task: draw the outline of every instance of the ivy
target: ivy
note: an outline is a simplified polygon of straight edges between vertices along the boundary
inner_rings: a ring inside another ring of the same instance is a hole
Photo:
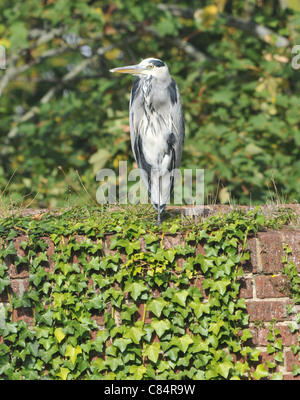
[[[298,355],[298,360],[300,356],[300,336],[299,332],[300,316],[300,312],[298,312],[295,306],[300,304],[300,279],[295,263],[288,259],[292,252],[290,248],[287,244],[284,244],[283,247],[285,254],[282,259],[284,265],[283,272],[289,279],[289,287],[288,285],[289,296],[292,300],[292,303],[287,306],[287,314],[294,314],[294,323],[289,324],[289,328],[292,334],[295,334],[297,331],[298,344],[292,344],[291,349],[294,355]],[[293,367],[293,376],[300,376],[300,368],[296,363]],[[275,360],[280,361],[281,360]]]
[[[258,209],[245,213],[234,211],[226,215],[216,215],[204,220],[197,220],[177,218],[165,221],[159,229],[145,216],[138,219],[122,210],[104,214],[95,209],[66,212],[58,218],[47,214],[39,221],[28,217],[3,220],[2,238],[0,252],[0,292],[7,295],[8,301],[0,310],[0,375],[2,379],[113,379],[258,379],[266,377],[266,366],[260,363],[252,372],[251,361],[258,362],[260,351],[245,345],[246,341],[252,337],[244,299],[239,297],[240,281],[243,263],[249,258],[246,242],[247,236],[276,221],[257,218]],[[30,288],[20,297],[11,294],[6,257],[28,266]],[[28,326],[23,320],[13,321],[13,310],[21,308],[32,311],[34,326]],[[22,258],[16,255],[14,240],[20,230],[27,233],[28,240],[20,243],[25,254]],[[177,233],[184,239],[171,249],[164,247],[164,236]],[[278,363],[280,356],[280,341],[276,339],[270,344],[269,351],[275,349]],[[49,265],[48,242],[41,237],[49,237],[55,247]],[[200,244],[205,250],[205,254],[195,254],[195,249]],[[286,221],[284,215],[277,224]],[[107,235],[106,225],[111,230]]]

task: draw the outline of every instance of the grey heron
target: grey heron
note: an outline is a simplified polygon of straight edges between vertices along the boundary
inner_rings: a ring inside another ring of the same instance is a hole
[[[154,58],[143,59],[140,64],[127,66],[111,69],[110,72],[126,73],[137,76],[132,88],[129,106],[129,118],[132,150],[143,181],[147,189],[152,204],[158,212],[157,225],[161,223],[160,214],[165,208],[170,198],[174,185],[175,171],[180,165],[185,134],[185,126],[179,90],[164,61]]]

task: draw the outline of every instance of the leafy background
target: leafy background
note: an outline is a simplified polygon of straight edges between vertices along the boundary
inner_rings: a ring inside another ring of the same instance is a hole
[[[3,0],[0,5],[0,44],[6,48],[6,69],[0,71],[0,193],[13,175],[9,188],[11,200],[42,207],[64,206],[75,201],[69,183],[78,184],[77,172],[93,197],[97,191],[96,172],[104,167],[118,171],[118,161],[127,159],[130,169],[134,164],[130,143],[128,117],[128,103],[133,77],[116,77],[109,73],[109,68],[138,62],[143,58],[153,56],[163,59],[167,64],[180,89],[186,122],[186,139],[181,168],[205,169],[205,202],[265,202],[278,196],[285,202],[298,201],[300,172],[299,91],[299,70],[293,69],[291,63],[293,46],[300,43],[299,33],[300,21],[299,4],[296,0],[284,1],[223,0],[219,1],[149,1],[133,0],[97,1],[35,0],[13,1]],[[62,165],[66,176],[57,167]]]

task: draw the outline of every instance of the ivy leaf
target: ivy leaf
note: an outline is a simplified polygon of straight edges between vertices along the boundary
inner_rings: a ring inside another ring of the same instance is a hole
[[[248,369],[249,367],[249,365],[247,361],[243,362],[237,361],[234,367],[236,371],[237,371],[240,376],[243,376]]]
[[[149,345],[144,348],[143,355],[148,357],[150,361],[156,363],[158,359],[160,351],[160,343],[156,342],[152,343],[154,344]]]
[[[137,299],[143,291],[148,291],[148,289],[143,283],[137,282],[126,282],[124,291],[127,292],[129,292],[131,296],[134,300],[138,300]]]
[[[253,336],[250,331],[249,329],[244,329],[241,338],[242,341],[246,341],[248,339],[253,337]]]
[[[37,287],[46,275],[46,273],[44,269],[42,268],[40,268],[37,272],[36,274],[31,274],[29,279],[27,280],[33,282],[33,284]]]
[[[4,260],[8,255],[13,255],[17,254],[17,250],[15,248],[13,241],[10,241],[6,248],[5,249],[1,251],[1,255]]]
[[[258,380],[262,379],[260,378],[268,377],[269,373],[266,369],[264,364],[259,364],[256,368],[256,369],[253,373],[253,377]]]
[[[138,241],[133,241],[135,242],[128,242],[126,246],[125,247],[126,252],[128,256],[132,254],[134,251],[135,250],[140,250],[140,245]]]
[[[153,319],[150,325],[155,330],[156,334],[160,337],[168,330],[171,328],[171,324],[169,320],[165,319],[163,320]]]
[[[34,357],[37,357],[38,355],[39,343],[36,339],[36,341],[28,343],[28,345],[27,345],[30,352]]]
[[[56,328],[54,331],[54,335],[56,339],[58,342],[59,343],[64,339],[66,335],[63,332],[62,328]]]
[[[148,235],[144,235],[145,244],[151,244],[158,241],[158,239],[155,235],[151,234],[146,234]]]
[[[124,338],[127,338],[132,340],[135,344],[139,344],[141,339],[146,333],[147,332],[140,327],[136,327],[134,326],[130,328],[124,333]]]
[[[166,300],[165,300],[161,297],[160,297],[150,301],[147,305],[147,310],[148,310],[154,313],[158,318],[160,317],[163,310],[167,305],[168,304]]]
[[[104,308],[105,304],[103,298],[100,293],[100,295],[95,295],[87,304],[87,308],[88,310],[93,309],[100,310]]]
[[[241,350],[241,354],[244,356],[249,355],[251,361],[259,361],[260,350],[256,349],[252,349],[251,347],[247,346]]]
[[[99,256],[94,257],[94,255],[87,264],[86,267],[88,271],[92,269],[98,271],[99,271],[101,267],[100,258]]]
[[[175,257],[176,251],[177,250],[171,249],[167,250],[165,250],[164,253],[164,257],[171,263],[173,262]]]
[[[119,338],[115,340],[113,344],[118,348],[119,348],[122,353],[125,351],[128,345],[128,344],[132,343],[132,340],[128,338],[129,339],[123,338]]]
[[[118,239],[114,237],[112,237],[111,240],[111,244],[110,248],[113,249],[117,248],[115,247],[121,248],[125,248],[127,255],[131,255],[132,254],[134,250],[140,250],[140,245],[138,240],[134,241],[130,241],[129,239]]]
[[[42,314],[39,320],[40,325],[41,324],[45,323],[49,326],[52,326],[53,318],[53,310],[52,312],[49,308],[45,313]]]
[[[63,380],[67,380],[67,377],[70,372],[71,371],[67,368],[63,367],[62,366],[57,374],[56,372],[56,376],[60,377]]]
[[[219,281],[211,281],[210,286],[211,291],[218,291],[222,296],[225,294],[227,286],[229,285],[231,281],[228,279],[223,279]]]
[[[208,344],[204,341],[203,340],[201,336],[198,335],[193,338],[194,345],[193,343],[192,351],[193,353],[197,353],[202,351],[207,352],[208,350]]]
[[[230,369],[234,367],[233,363],[231,361],[227,360],[223,361],[225,362],[218,363],[216,370],[218,373],[220,375],[226,379],[227,379]]]
[[[53,337],[52,336],[45,338],[41,338],[39,341],[40,344],[42,344],[46,351],[47,351],[52,348],[54,341]]]
[[[185,307],[186,303],[186,299],[189,293],[188,290],[187,290],[183,289],[185,290],[180,290],[174,293],[174,295],[172,297],[172,301],[177,303],[182,306]]]
[[[133,378],[136,380],[140,380],[144,377],[143,376],[147,371],[146,367],[142,365],[133,365],[129,367],[131,368],[130,369],[129,371],[132,375],[133,373]]]
[[[122,359],[110,356],[109,355],[105,361],[106,365],[110,367],[111,371],[115,372],[114,371],[120,366],[123,366],[124,363]]]
[[[210,312],[210,305],[207,301],[207,303],[202,303],[200,299],[196,298],[194,300],[189,303],[189,305],[194,311],[196,317],[199,318],[203,315],[203,313],[209,314]]]
[[[284,361],[283,358],[283,353],[284,352],[281,351],[277,352],[274,356],[274,360],[280,363],[282,363]]]
[[[209,269],[213,268],[214,264],[213,260],[210,260],[206,258],[205,259],[203,255],[200,255],[204,258],[201,261],[201,269],[203,273],[206,273]]]
[[[0,294],[4,291],[5,287],[10,286],[11,282],[9,277],[4,277],[6,278],[0,278]]]
[[[42,348],[39,352],[39,355],[42,360],[43,360],[45,364],[48,364],[51,360],[54,354],[58,351],[58,347],[55,345],[48,350],[43,350]]]
[[[193,343],[193,340],[190,335],[186,334],[181,337],[173,337],[170,343],[170,345],[174,345],[178,347],[181,351],[185,353],[189,346],[189,345]]]
[[[223,320],[219,319],[217,322],[213,323],[212,322],[209,328],[209,332],[212,332],[217,336],[219,332],[221,327],[223,326],[225,322]]]
[[[131,321],[132,316],[138,311],[138,307],[134,304],[130,306],[123,304],[122,307],[121,315],[121,319],[124,320]]]
[[[70,358],[70,359],[74,366],[77,358],[78,353],[79,354],[83,352],[82,351],[79,345],[76,346],[76,348],[69,344],[66,347],[65,356]]]
[[[178,359],[178,354],[180,350],[178,347],[173,347],[168,350],[164,352],[164,356],[171,360],[171,361],[176,362]]]
[[[172,225],[168,230],[168,233],[174,234],[178,231],[179,227],[179,225],[175,223],[173,224]]]

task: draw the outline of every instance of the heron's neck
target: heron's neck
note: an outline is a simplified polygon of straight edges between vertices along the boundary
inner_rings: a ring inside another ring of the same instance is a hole
[[[154,80],[153,76],[149,75],[143,79],[142,85],[142,89],[145,100],[149,99],[150,97],[150,95],[153,89],[153,86]]]
[[[171,77],[168,79],[160,80],[153,76],[149,75],[150,76],[145,77],[142,82],[142,89],[144,101],[146,104],[151,105],[155,104],[156,101],[160,102],[165,96],[165,93],[167,93],[167,89],[169,86],[171,82]]]

